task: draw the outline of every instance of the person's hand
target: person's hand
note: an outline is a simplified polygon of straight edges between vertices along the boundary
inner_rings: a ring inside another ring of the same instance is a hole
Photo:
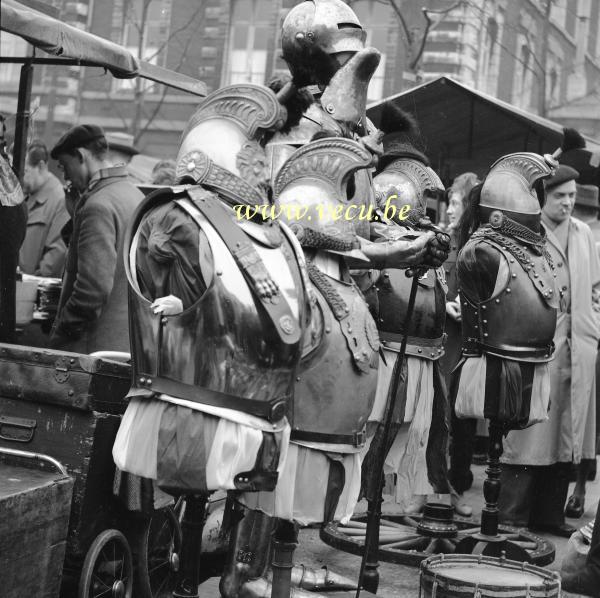
[[[171,295],[159,298],[158,298],[152,303],[151,307],[153,310],[154,314],[160,314],[165,316],[176,315],[183,311],[183,303],[178,297]]]
[[[435,232],[435,236],[429,243],[427,247],[427,255],[425,259],[425,262],[428,266],[436,268],[441,266],[447,260],[450,250],[450,237],[446,234],[442,232]]]
[[[447,315],[459,323],[461,320],[461,314],[460,303],[456,301],[450,301],[446,303],[446,311]]]

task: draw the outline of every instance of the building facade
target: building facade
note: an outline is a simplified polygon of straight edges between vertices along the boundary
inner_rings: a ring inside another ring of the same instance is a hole
[[[444,74],[529,111],[548,115],[573,114],[583,97],[594,97],[600,87],[600,2],[596,0],[549,0],[522,0],[348,0],[367,30],[367,43],[380,49],[383,57],[370,86],[369,101],[376,101]],[[129,48],[138,57],[204,81],[210,90],[240,82],[264,83],[287,68],[280,56],[280,24],[295,0],[56,0],[63,20]],[[97,68],[40,68],[33,87],[35,135],[50,142],[75,122],[94,122],[109,130],[129,131],[135,135],[138,147],[143,153],[163,157],[175,154],[181,132],[198,103],[198,98],[141,80],[117,80]],[[0,111],[9,115],[16,110],[18,68],[4,65],[0,69]],[[25,50],[3,33],[1,55],[17,55]],[[600,134],[595,128],[600,120],[586,119],[584,134]]]

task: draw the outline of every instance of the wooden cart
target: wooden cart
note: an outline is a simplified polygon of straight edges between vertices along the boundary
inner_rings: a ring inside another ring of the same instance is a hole
[[[112,447],[126,404],[125,398],[130,385],[130,366],[125,363],[79,354],[5,344],[0,344],[0,448],[17,449],[44,454],[64,465],[66,472],[74,479],[64,560],[61,596],[84,598],[132,598],[135,572],[135,598],[155,598],[170,595],[178,563],[177,554],[181,540],[179,525],[170,508],[154,511],[151,515],[131,512],[113,493],[115,468],[112,456]],[[16,520],[13,525],[26,530],[30,522]],[[51,520],[54,515],[47,511],[44,518]],[[35,568],[39,565],[33,558],[29,566]]]

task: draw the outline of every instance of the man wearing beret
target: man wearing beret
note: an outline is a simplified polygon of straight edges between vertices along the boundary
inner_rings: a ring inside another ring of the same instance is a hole
[[[571,215],[575,203],[577,171],[565,165],[559,165],[554,176],[546,180],[546,201],[541,215],[547,236],[547,249],[552,259],[556,284],[560,299],[556,332],[554,338],[555,349],[554,358],[548,365],[550,369],[550,404],[549,419],[525,430],[511,431],[506,440],[503,458],[502,487],[499,504],[503,523],[545,531],[568,538],[575,529],[564,521],[564,508],[568,490],[571,463],[595,457],[595,371],[596,349],[600,335],[600,264],[593,237],[588,225]]]
[[[51,335],[51,347],[81,353],[89,353],[100,350],[129,351],[127,300],[127,284],[123,260],[124,229],[144,196],[129,180],[124,166],[111,166],[107,159],[108,145],[103,131],[99,126],[85,124],[73,127],[61,138],[52,150],[51,157],[58,161],[65,180],[80,197],[74,209],[72,236],[68,251],[59,308]]]

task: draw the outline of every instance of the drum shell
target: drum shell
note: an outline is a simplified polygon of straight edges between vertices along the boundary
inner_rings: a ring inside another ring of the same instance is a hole
[[[421,563],[420,586],[419,598],[561,598],[560,581],[552,572],[529,564],[492,557],[473,555],[438,555],[425,560]],[[447,574],[450,570],[460,568],[482,568],[482,581],[461,580]],[[490,569],[496,569],[506,577],[506,584],[486,581],[486,570],[489,574]],[[539,578],[538,582],[529,585],[515,581],[515,577],[523,572]]]

